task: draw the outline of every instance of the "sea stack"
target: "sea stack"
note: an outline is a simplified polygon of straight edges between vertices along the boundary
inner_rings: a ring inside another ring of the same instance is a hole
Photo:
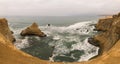
[[[104,53],[96,57],[91,59],[91,60],[83,62],[73,62],[71,63],[67,62],[67,64],[120,64],[120,14],[116,15],[114,15],[112,19],[111,17],[111,21],[105,21],[107,18],[104,20],[105,19],[100,20],[96,26],[96,28],[97,30],[99,26],[100,32],[100,33],[95,36],[94,39],[98,40],[102,50]],[[5,19],[0,19],[0,64],[65,64],[65,62],[52,62],[44,60],[42,60],[28,54],[16,49],[14,45],[12,44],[10,43],[13,43],[9,41],[13,41],[13,37],[7,23],[7,20]],[[90,39],[90,42],[94,40],[92,39]],[[93,42],[94,43],[97,41]],[[30,30],[29,28],[28,30]],[[107,24],[104,24],[105,23]],[[108,24],[109,23],[111,24]],[[7,44],[8,43],[10,44]]]
[[[4,35],[6,39],[10,40],[12,42],[16,41],[15,40],[14,36],[11,34],[13,34],[10,29],[8,25],[7,20],[5,18],[1,18],[0,21],[0,33]]]
[[[40,30],[38,25],[34,22],[32,25],[23,30],[22,31],[20,34],[22,36],[31,36],[32,35],[41,37],[45,37],[46,35]]]

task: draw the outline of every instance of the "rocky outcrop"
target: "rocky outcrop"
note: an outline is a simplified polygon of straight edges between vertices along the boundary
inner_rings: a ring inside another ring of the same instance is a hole
[[[114,16],[111,18],[100,19],[97,25],[96,24],[96,29],[99,31],[103,31],[101,33],[95,36],[95,40],[98,40],[100,42],[100,46],[101,46],[103,52],[106,51],[107,51],[114,46],[114,45],[120,38],[120,14],[116,15],[112,15]]]
[[[21,31],[23,32],[19,33],[23,36],[28,36],[33,35],[37,36],[42,37],[46,36],[39,28],[37,24],[35,23],[32,24],[32,25],[28,27],[24,30]]]
[[[110,29],[112,24],[113,20],[112,18],[106,18],[104,19],[99,19],[99,21],[96,25],[96,30],[99,31],[106,31]]]
[[[8,40],[7,40],[4,34],[0,31],[0,64],[120,64],[120,14],[116,15],[114,15],[114,17],[109,21],[107,20],[106,22],[103,18],[103,22],[101,19],[98,23],[96,27],[97,29],[99,28],[101,32],[97,35],[94,37],[95,41],[91,38],[89,39],[89,43],[90,41],[92,45],[94,42],[94,45],[98,46],[100,45],[102,49],[103,52],[104,53],[99,56],[88,61],[84,62],[75,62],[71,63],[55,62],[51,62],[42,60],[34,57],[21,51],[16,49],[11,43],[8,38]],[[98,42],[99,40],[99,44],[95,44],[95,42]],[[108,24],[109,23],[111,24]]]
[[[1,32],[0,34],[0,64],[48,64],[48,61],[41,60],[28,54],[21,51],[15,48],[11,41],[7,39],[6,38]]]
[[[8,26],[7,20],[5,18],[1,18],[0,21],[0,33],[2,33],[6,38],[7,39],[8,39],[12,42],[16,41],[15,40],[14,36],[12,35],[11,31]]]

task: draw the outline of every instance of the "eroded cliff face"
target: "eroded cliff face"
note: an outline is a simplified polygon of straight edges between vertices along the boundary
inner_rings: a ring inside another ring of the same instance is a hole
[[[105,52],[109,50],[111,48],[113,47],[111,46],[115,46],[114,45],[120,38],[120,14],[116,15],[113,15],[113,18],[100,19],[97,25],[96,24],[96,29],[99,31],[101,31],[100,34],[96,35],[95,38],[95,39],[99,41],[103,52]]]
[[[0,33],[2,33],[6,38],[7,39],[8,39],[12,42],[16,41],[15,40],[14,36],[12,34],[11,30],[10,30],[6,19],[5,18],[1,18],[0,21]]]
[[[4,34],[3,36],[1,32],[0,34],[0,64],[48,64],[48,62],[43,60],[41,60],[32,56],[21,51],[16,49],[12,43],[10,42],[12,41],[7,40],[5,36],[4,38]]]
[[[32,56],[21,51],[16,49],[16,48],[12,43],[14,40],[14,38],[11,31],[8,26],[7,20],[5,18],[1,18],[3,19],[0,19],[0,64],[48,64],[48,62],[43,60],[40,60]]]
[[[113,18],[100,19],[100,20],[96,26],[96,29],[100,31],[100,33],[99,34],[95,36],[95,39],[99,41],[101,48],[103,52],[103,54],[95,58],[85,62],[75,62],[71,63],[55,62],[51,62],[42,60],[34,57],[21,51],[16,49],[11,43],[12,42],[8,40],[10,39],[6,39],[5,35],[6,36],[3,32],[1,32],[3,30],[0,30],[0,60],[0,64],[120,64],[120,14],[116,15],[114,15]],[[10,43],[8,44],[5,43]]]

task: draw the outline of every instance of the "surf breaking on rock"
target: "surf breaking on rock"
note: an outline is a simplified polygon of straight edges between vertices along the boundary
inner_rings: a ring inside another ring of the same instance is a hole
[[[31,37],[27,36],[28,37],[20,38],[18,36],[20,36],[16,34],[17,36],[18,38],[16,39],[19,41],[16,41],[15,46],[20,49],[24,50],[25,52],[30,53],[30,54],[38,57],[42,59],[55,61],[65,61],[70,62],[77,61],[81,62],[79,61],[88,61],[90,58],[95,56],[99,54],[98,53],[99,47],[94,46],[88,43],[88,38],[92,36],[97,32],[93,31],[94,27],[92,24],[97,23],[92,21],[90,22],[91,21],[87,21],[85,22],[75,23],[75,24],[68,26],[63,26],[59,27],[51,25],[52,26],[40,26],[41,29],[47,36],[48,37],[40,38],[36,36]],[[36,44],[38,45],[43,44],[44,47],[38,48],[41,46],[36,46]],[[37,50],[42,49],[48,51],[48,52],[43,51],[39,51]],[[46,55],[41,54],[41,53],[45,53]],[[63,60],[63,58],[67,58],[65,59]],[[47,47],[48,50],[46,50]],[[44,48],[45,46],[46,48]],[[31,50],[32,49],[34,50]],[[37,51],[39,52],[36,52]],[[79,56],[76,56],[77,55]],[[43,57],[44,56],[46,57]],[[70,60],[67,60],[68,59]]]

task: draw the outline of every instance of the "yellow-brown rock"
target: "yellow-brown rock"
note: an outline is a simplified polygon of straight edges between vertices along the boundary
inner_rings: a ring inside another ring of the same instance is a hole
[[[103,19],[100,19],[97,25],[96,24],[96,29],[102,31],[101,33],[95,36],[95,39],[99,41],[103,52],[106,51],[108,51],[113,45],[114,47],[114,45],[120,38],[120,18],[119,13],[118,15],[114,15],[117,17]]]
[[[7,20],[5,18],[1,18],[0,21],[0,33],[1,33],[7,38],[5,39],[9,39],[11,42],[15,41],[15,39],[12,34],[11,31],[8,26]]]
[[[110,29],[111,27],[111,26],[113,19],[111,18],[105,18],[103,19],[99,19],[98,23],[96,25],[96,30],[101,31],[106,31]]]
[[[99,34],[95,36],[95,39],[100,41],[101,48],[104,50],[102,50],[104,53],[97,57],[85,62],[75,62],[71,63],[67,62],[69,63],[57,62],[51,62],[39,59],[23,52],[19,50],[18,50],[12,45],[10,41],[6,39],[6,37],[2,34],[0,32],[0,64],[120,64],[120,15],[115,15],[117,16],[112,18],[111,28],[107,27],[107,31],[105,28],[105,31],[103,30],[104,31]],[[103,26],[102,24],[98,26]],[[105,22],[104,20],[103,24]],[[110,24],[105,24],[108,25]]]
[[[21,35],[24,36],[34,35],[37,36],[42,37],[46,36],[39,28],[37,24],[35,23],[32,24],[32,25],[28,27],[24,30],[22,30]]]
[[[43,60],[39,60],[39,59],[32,56],[21,51],[16,49],[12,43],[12,42],[6,39],[6,37],[3,37],[5,36],[0,33],[0,64],[48,64],[48,62],[46,62]]]

